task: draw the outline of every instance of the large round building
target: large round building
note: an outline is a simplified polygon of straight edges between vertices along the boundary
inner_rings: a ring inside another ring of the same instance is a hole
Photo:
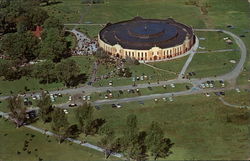
[[[172,19],[161,20],[157,19],[144,19],[140,17],[135,17],[134,19],[120,22],[112,24],[108,23],[99,33],[98,38],[99,46],[105,51],[114,56],[124,58],[129,57],[134,58],[140,61],[146,61],[144,62],[153,61],[166,60],[175,58],[179,57],[189,51],[195,43],[195,36],[193,32],[192,28],[186,25],[179,23]]]

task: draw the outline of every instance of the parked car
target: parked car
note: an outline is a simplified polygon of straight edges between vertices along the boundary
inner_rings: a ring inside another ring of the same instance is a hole
[[[67,106],[72,107],[76,107],[78,105],[74,103],[72,103]]]
[[[172,86],[170,87],[175,88],[175,85],[173,83],[169,85]]]

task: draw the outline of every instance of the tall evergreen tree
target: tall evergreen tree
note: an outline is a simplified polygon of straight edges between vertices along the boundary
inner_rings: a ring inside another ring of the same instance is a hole
[[[167,138],[164,138],[164,134],[163,131],[160,126],[157,122],[152,122],[152,123],[148,132],[148,134],[146,138],[146,144],[151,154],[154,158],[155,161],[158,158],[164,158],[168,156],[172,153],[170,150],[170,149],[173,145],[173,143],[171,143],[171,140]]]
[[[13,96],[8,99],[8,106],[7,106],[10,110],[10,116],[11,120],[15,123],[17,127],[19,127],[23,125],[27,119],[26,114],[26,107],[24,106],[22,98],[18,96]]]
[[[80,129],[85,135],[89,135],[90,134],[92,129],[91,130],[92,126],[91,126],[93,119],[93,114],[94,110],[92,106],[90,104],[86,103],[84,103],[84,104],[78,107],[76,111],[76,118],[77,118]]]
[[[42,118],[42,120],[44,123],[52,121],[51,120],[51,114],[53,110],[52,105],[52,104],[49,94],[46,94],[44,91],[43,93],[42,91],[41,98],[38,102],[37,106],[40,108],[39,111],[39,116],[41,120]]]
[[[51,126],[53,131],[58,135],[59,139],[59,143],[61,143],[65,138],[65,134],[69,126],[69,123],[67,119],[66,115],[62,109],[57,108],[53,111],[52,116],[52,122]]]

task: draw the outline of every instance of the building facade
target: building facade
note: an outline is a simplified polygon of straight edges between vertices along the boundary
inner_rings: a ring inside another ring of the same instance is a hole
[[[99,46],[105,51],[111,55],[122,58],[130,57],[142,61],[147,62],[154,61],[169,60],[184,54],[190,50],[195,43],[195,36],[191,27],[178,23],[172,19],[162,20],[148,19],[138,18],[134,18],[134,19],[113,24],[108,24],[99,32],[98,38]]]

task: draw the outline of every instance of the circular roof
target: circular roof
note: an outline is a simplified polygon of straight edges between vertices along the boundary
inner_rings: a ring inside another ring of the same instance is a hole
[[[185,40],[187,35],[190,39],[193,35],[193,32],[191,28],[183,24],[177,22],[172,19],[161,20],[155,19],[144,19],[140,17],[137,17],[131,20],[124,21],[113,24],[109,23],[100,31],[99,35],[101,40],[108,44],[112,45],[119,44],[124,48],[129,49],[148,50],[154,47],[166,48],[182,44]]]

